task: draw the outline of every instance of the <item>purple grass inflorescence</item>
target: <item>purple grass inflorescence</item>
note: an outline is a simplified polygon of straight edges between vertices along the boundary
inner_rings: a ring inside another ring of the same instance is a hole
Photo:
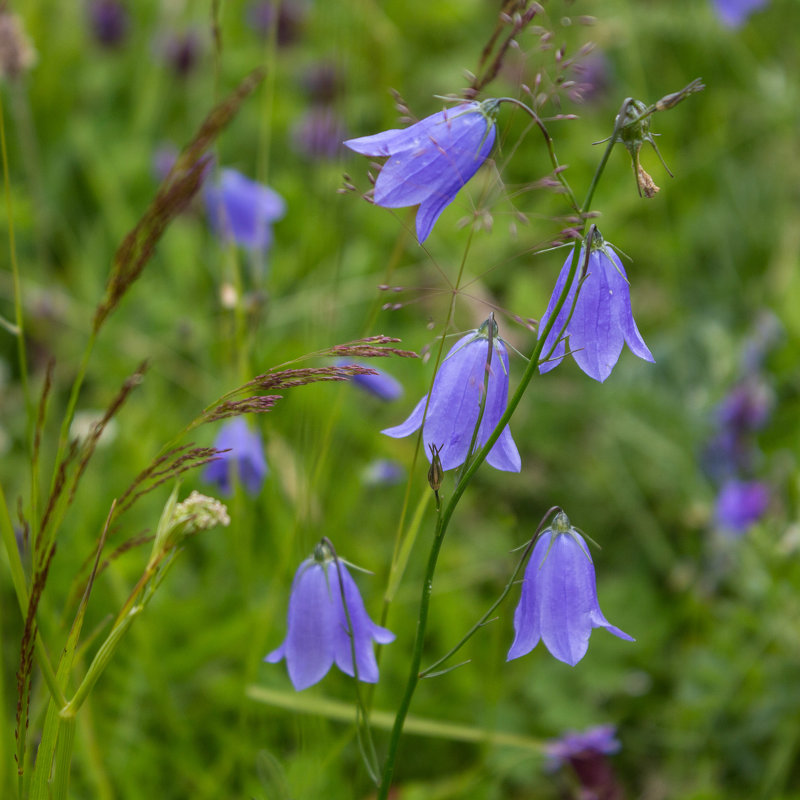
[[[399,425],[381,432],[394,438],[401,438],[412,434],[423,425],[423,441],[426,454],[431,462],[431,445],[437,449],[443,471],[459,467],[466,460],[479,414],[482,397],[485,393],[485,407],[475,445],[478,449],[486,442],[506,409],[509,383],[509,363],[505,344],[497,335],[497,327],[492,316],[476,330],[461,338],[448,353],[437,372],[430,395],[423,396],[406,421]],[[498,470],[520,472],[521,458],[507,425],[488,454],[486,461]],[[493,332],[492,337],[493,355],[487,376],[487,363],[489,330],[491,324]]]
[[[374,135],[347,140],[343,144],[360,154],[372,157],[390,157],[382,168],[375,184],[374,201],[376,205],[391,208],[419,205],[416,220],[416,229],[419,243],[427,238],[440,214],[484,162],[492,149],[496,135],[494,116],[498,103],[497,99],[481,102],[471,102],[438,112],[405,129],[392,129]]]
[[[631,636],[609,623],[600,609],[597,596],[594,566],[585,540],[571,524],[565,513],[558,512],[549,528],[545,529],[537,540],[526,567],[520,601],[514,615],[515,638],[507,655],[507,660],[515,659],[532,651],[541,639],[555,658],[574,667],[586,653],[593,628],[602,627],[622,639],[634,641]]]
[[[600,382],[605,381],[618,361],[624,342],[638,358],[651,362],[655,362],[637,327],[632,315],[629,286],[626,273],[617,255],[596,232],[583,282],[580,267],[576,272],[568,294],[545,341],[542,352],[545,357],[555,345],[551,358],[538,366],[541,373],[549,372],[560,363],[566,352],[565,338],[569,338],[570,353],[584,373]],[[547,308],[539,324],[540,332],[544,331],[566,282],[573,256],[571,251],[561,270]],[[579,283],[580,287],[573,314],[559,342],[558,337],[567,320]],[[581,248],[579,266],[584,262],[585,250]]]
[[[221,451],[218,459],[209,463],[204,472],[203,477],[207,482],[216,484],[223,495],[228,496],[232,494],[234,474],[239,479],[248,493],[253,496],[257,495],[261,489],[268,470],[260,434],[250,429],[246,421],[241,417],[236,417],[223,425],[214,443],[214,448]]]
[[[354,676],[353,651],[359,680],[375,684],[378,679],[378,668],[372,644],[373,640],[381,644],[391,643],[395,637],[389,630],[375,624],[368,615],[356,584],[341,560],[336,561],[328,544],[321,542],[315,549],[312,557],[302,562],[295,575],[290,594],[286,638],[278,648],[267,655],[264,660],[270,663],[276,663],[285,658],[290,679],[295,689],[299,691],[319,682],[329,671],[334,662],[347,675]],[[342,599],[343,594],[347,612]]]

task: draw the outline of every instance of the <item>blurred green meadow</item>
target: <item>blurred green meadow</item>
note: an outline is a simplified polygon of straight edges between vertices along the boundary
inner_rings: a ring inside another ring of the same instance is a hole
[[[448,651],[499,595],[544,512],[556,503],[602,548],[593,550],[600,602],[607,618],[638,640],[632,645],[597,630],[576,668],[555,660],[541,644],[528,656],[506,663],[518,587],[453,661],[469,663],[419,684],[396,766],[394,800],[578,798],[570,771],[547,772],[541,743],[568,730],[613,723],[623,748],[609,761],[629,798],[800,798],[800,370],[800,155],[800,3],[774,0],[735,30],[720,23],[709,0],[551,1],[510,51],[485,97],[521,96],[521,83],[549,96],[541,114],[579,117],[547,122],[560,161],[582,199],[624,97],[652,102],[701,76],[707,88],[652,121],[671,179],[649,145],[640,157],[662,191],[650,200],[639,198],[628,153],[616,147],[593,202],[604,237],[624,251],[637,323],[657,363],[640,362],[626,348],[608,382],[595,384],[569,360],[532,383],[510,426],[523,458],[520,475],[483,467],[455,513],[434,583],[424,665]],[[156,154],[188,145],[211,110],[259,65],[266,75],[213,144],[214,169],[232,168],[275,189],[287,202],[268,252],[252,254],[214,236],[199,199],[177,216],[97,338],[77,405],[77,421],[97,419],[144,359],[150,366],[101,439],[64,519],[36,618],[42,638],[55,662],[66,640],[109,508],[167,443],[217,398],[267,369],[360,337],[384,333],[424,356],[437,351],[440,335],[475,329],[494,309],[503,338],[527,355],[536,334],[515,319],[540,318],[565,252],[543,252],[563,227],[563,197],[533,185],[552,169],[540,136],[512,106],[502,106],[493,157],[441,216],[424,248],[415,241],[413,209],[381,209],[364,201],[371,161],[334,143],[400,126],[393,89],[417,119],[442,109],[439,96],[462,91],[497,23],[500,3],[478,0],[131,2],[117,40],[92,26],[91,3],[27,0],[0,8],[18,14],[37,57],[29,69],[0,83],[7,168],[0,235],[0,315],[16,320],[12,257],[18,263],[28,387],[26,396],[16,335],[0,329],[0,479],[28,571],[32,557],[22,535],[36,483],[40,515],[55,465],[59,428],[117,249],[157,191]],[[226,501],[232,524],[188,538],[156,595],[132,626],[77,717],[69,798],[229,798],[353,800],[375,796],[355,737],[353,680],[334,669],[318,684],[297,694],[281,665],[261,662],[284,639],[289,588],[297,566],[326,535],[342,557],[373,572],[355,576],[372,619],[380,619],[400,517],[416,537],[385,623],[398,638],[380,650],[380,680],[370,696],[379,755],[405,681],[435,509],[416,437],[394,440],[378,432],[403,420],[431,384],[433,359],[375,359],[405,386],[402,399],[384,403],[350,382],[289,387],[272,410],[249,418],[263,437],[270,473],[256,498],[239,489]],[[773,399],[768,420],[753,437],[753,475],[771,487],[767,513],[740,536],[721,531],[713,510],[719,488],[704,459],[718,407],[741,378],[743,357],[759,340],[767,341],[758,375]],[[166,481],[142,498],[112,527],[90,598],[69,689],[73,693],[147,562],[150,545],[118,547],[153,532],[174,484]],[[47,708],[48,688],[34,662],[23,779],[15,762],[20,648],[24,628],[4,548],[0,557],[0,798],[24,797]],[[583,74],[561,64],[589,41],[599,78],[581,100],[569,84]],[[49,361],[55,364],[41,438],[40,475],[31,479],[31,441]],[[411,476],[396,485],[372,485],[363,474],[375,459],[396,459]],[[218,492],[195,470],[184,473],[179,494]],[[179,443],[212,447],[220,422],[195,429]],[[525,363],[511,355],[511,390]],[[295,365],[332,366],[330,357]]]

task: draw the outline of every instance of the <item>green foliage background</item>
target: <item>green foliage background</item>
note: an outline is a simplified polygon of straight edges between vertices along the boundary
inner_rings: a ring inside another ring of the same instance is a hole
[[[615,151],[594,202],[604,236],[626,252],[638,325],[657,359],[651,367],[625,352],[606,385],[592,383],[571,362],[533,383],[511,426],[524,460],[519,476],[484,469],[457,511],[435,582],[427,651],[431,661],[453,644],[497,596],[545,509],[557,503],[603,548],[594,553],[605,616],[638,639],[632,646],[598,631],[577,668],[558,663],[540,646],[529,657],[506,663],[517,591],[462,653],[471,663],[420,685],[411,715],[457,727],[454,735],[405,736],[396,775],[401,799],[556,797],[567,788],[567,776],[545,774],[536,742],[569,729],[614,722],[624,747],[613,763],[631,798],[800,798],[798,423],[800,312],[798,160],[800,6],[793,0],[774,0],[739,30],[726,29],[701,0],[545,3],[554,49],[540,51],[536,31],[524,33],[489,95],[515,94],[538,73],[555,77],[558,46],[572,57],[587,40],[608,60],[608,86],[593,102],[546,107],[580,119],[549,123],[559,157],[581,197],[624,96],[652,102],[701,75],[708,89],[653,121],[660,149],[676,178],[668,178],[651,150],[643,162],[663,190],[652,200],[639,199],[625,151]],[[443,214],[424,250],[415,243],[412,211],[376,209],[341,188],[344,171],[366,192],[368,160],[345,152],[332,161],[311,161],[292,147],[293,126],[310,105],[302,76],[324,61],[342,76],[335,107],[352,137],[398,126],[391,87],[420,118],[442,107],[433,96],[461,90],[495,24],[498,5],[484,0],[347,0],[312,3],[292,45],[262,39],[246,25],[244,2],[219,2],[220,48],[212,44],[210,3],[136,2],[123,46],[105,51],[90,38],[84,4],[29,0],[18,7],[39,59],[22,81],[2,85],[13,211],[0,226],[0,314],[13,319],[8,233],[14,223],[33,385],[40,388],[47,358],[56,359],[56,383],[43,446],[46,464],[114,251],[154,195],[153,156],[160,145],[187,143],[210,108],[256,65],[266,64],[268,77],[217,142],[217,161],[269,184],[288,201],[266,264],[256,266],[208,232],[200,207],[181,215],[99,339],[78,409],[103,409],[142,358],[151,361],[149,374],[119,415],[116,439],[97,451],[64,527],[38,617],[43,636],[57,654],[74,612],[74,587],[111,505],[164,443],[220,394],[272,366],[358,336],[385,332],[418,352],[436,345],[469,232],[458,224],[485,195],[493,227],[476,231],[464,266],[469,288],[457,299],[454,331],[475,327],[496,306],[503,337],[528,353],[534,336],[510,316],[540,317],[563,259],[562,252],[532,253],[556,233],[560,199],[543,190],[515,192],[550,171],[541,140],[509,106],[501,110],[494,170],[484,170]],[[404,399],[387,405],[346,384],[291,389],[274,410],[254,421],[264,437],[271,474],[257,499],[238,493],[229,502],[232,525],[189,540],[173,572],[130,633],[78,717],[71,795],[77,798],[367,798],[371,792],[351,725],[326,713],[328,699],[353,703],[352,681],[334,670],[318,685],[296,696],[282,667],[261,662],[284,637],[287,594],[295,568],[324,534],[346,558],[375,572],[357,579],[373,617],[379,617],[405,486],[367,487],[360,473],[377,456],[413,463],[414,441],[383,438],[378,431],[403,419],[431,382],[430,362],[381,361],[407,388]],[[715,407],[735,381],[742,350],[767,313],[782,331],[766,363],[777,406],[760,438],[760,473],[775,489],[769,515],[739,541],[719,536],[712,519],[715,488],[698,463]],[[430,502],[387,624],[398,636],[383,652],[374,708],[392,712],[403,686],[434,509]],[[10,506],[29,492],[25,411],[12,336],[0,333],[0,474]],[[2,635],[0,796],[16,797],[13,733],[21,624],[4,554],[0,558],[0,631]],[[77,675],[82,673],[141,571],[148,553],[139,547],[112,561],[93,588]],[[202,42],[196,70],[179,79],[160,58],[163,36],[189,28]],[[164,486],[128,514],[112,545],[153,528],[171,487]],[[221,296],[239,273],[245,285],[246,336],[239,335]],[[35,675],[31,729],[40,727],[48,692]],[[411,482],[411,511],[428,490],[419,462]],[[499,732],[520,736],[522,746],[491,742]],[[211,445],[217,429],[200,430],[196,444]],[[286,712],[302,699],[312,713]],[[205,488],[197,473],[182,488]],[[512,387],[523,367],[512,360]]]

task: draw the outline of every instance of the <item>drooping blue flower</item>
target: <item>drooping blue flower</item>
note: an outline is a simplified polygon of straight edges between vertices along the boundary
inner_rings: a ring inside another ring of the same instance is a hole
[[[581,285],[574,311],[564,334],[568,338],[571,354],[580,368],[588,375],[601,383],[609,376],[619,357],[625,342],[635,355],[649,362],[655,362],[637,327],[632,314],[627,276],[619,258],[610,247],[605,246],[600,235],[596,233],[588,261],[587,276]],[[564,338],[557,343],[557,339],[567,319],[581,276],[578,268],[568,294],[545,341],[542,353],[545,357],[555,344],[555,349],[550,359],[540,365],[539,370],[543,373],[550,371],[560,363],[566,351]],[[571,250],[558,277],[547,308],[539,323],[539,331],[544,331],[566,282],[572,260]],[[583,264],[585,250],[581,249],[579,266]]]
[[[600,626],[622,639],[634,641],[631,636],[609,623],[600,609],[597,597],[594,566],[585,540],[572,526],[565,513],[558,512],[549,528],[545,529],[536,541],[526,567],[520,600],[514,615],[515,638],[507,655],[507,661],[527,654],[542,640],[552,655],[559,660],[574,667],[585,655],[592,630]]]
[[[739,535],[744,533],[761,518],[768,508],[770,500],[770,491],[768,486],[760,481],[744,481],[736,479],[730,479],[721,488],[716,501],[715,514],[716,522],[723,530],[733,534]]]
[[[278,648],[267,655],[264,660],[270,663],[276,663],[285,658],[290,679],[296,690],[300,691],[318,682],[327,674],[334,662],[347,675],[354,676],[353,647],[359,680],[374,683],[378,681],[378,668],[372,644],[373,640],[381,644],[391,643],[395,637],[389,630],[373,623],[366,611],[358,589],[344,564],[335,560],[327,546],[322,543],[316,547],[312,557],[303,561],[295,575],[290,594],[286,638]],[[348,613],[352,627],[352,639],[348,622]],[[342,592],[346,603],[347,613],[342,600]]]
[[[264,479],[269,472],[264,455],[262,441],[259,433],[250,429],[243,417],[234,417],[222,427],[214,443],[214,448],[221,451],[218,459],[209,463],[204,472],[203,478],[208,482],[217,484],[221,493],[229,497],[233,491],[233,479],[235,475],[250,495],[255,496],[260,492]]]
[[[428,395],[423,396],[406,421],[399,425],[381,432],[394,438],[409,436],[421,427],[424,418],[423,436],[424,450],[431,461],[431,444],[437,448],[443,471],[454,469],[465,462],[478,418],[482,394],[486,395],[484,412],[476,442],[476,449],[484,444],[505,411],[507,404],[509,377],[509,363],[505,344],[497,335],[497,324],[490,318],[479,330],[473,331],[460,339],[447,354],[436,375],[425,414]],[[487,457],[487,463],[499,470],[517,472],[521,469],[520,455],[511,435],[510,428],[506,425]],[[486,368],[490,323],[493,328],[493,353],[487,381]]]
[[[769,0],[713,0],[714,7],[718,16],[723,23],[731,27],[739,27],[744,24],[752,13],[756,10],[766,5]]]
[[[286,206],[284,199],[272,189],[250,179],[233,169],[221,169],[217,178],[206,182],[204,189],[204,199],[210,226],[222,240],[231,241],[251,251],[264,252],[272,245],[272,223],[284,217]]]
[[[384,401],[394,401],[403,395],[403,386],[394,377],[370,363],[368,367],[378,374],[361,374],[353,375],[351,379],[352,383],[368,393]],[[339,364],[363,364],[352,359],[340,359]]]
[[[605,755],[611,755],[620,751],[621,745],[616,736],[616,729],[614,725],[606,724],[588,728],[583,731],[569,730],[558,738],[548,740],[545,744],[545,752],[548,758],[549,768],[554,769],[576,759],[584,759],[596,754]]]
[[[417,238],[421,243],[425,240],[445,207],[452,202],[459,190],[475,173],[489,155],[496,137],[494,114],[498,104],[497,99],[467,103],[436,113],[405,129],[391,129],[378,134],[348,140],[343,143],[358,153],[372,157],[390,157],[383,166],[375,184],[374,203],[390,209],[420,204],[416,219]]]

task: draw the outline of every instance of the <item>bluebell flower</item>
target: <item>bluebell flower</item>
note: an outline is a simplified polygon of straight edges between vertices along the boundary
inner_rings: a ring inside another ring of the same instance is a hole
[[[208,482],[217,484],[222,495],[230,496],[233,491],[233,479],[234,475],[240,480],[248,493],[254,496],[260,492],[264,479],[269,472],[264,455],[262,441],[259,433],[250,429],[243,417],[234,417],[222,427],[214,443],[214,448],[223,451],[216,460],[209,463],[204,472],[203,478]]]
[[[286,209],[285,201],[279,194],[270,188],[250,179],[233,169],[221,169],[217,178],[207,182],[204,188],[204,199],[210,226],[221,239],[231,241],[251,251],[264,252],[272,245],[272,224],[284,216]]]
[[[515,638],[507,655],[507,661],[527,654],[542,640],[552,655],[559,660],[573,666],[585,656],[592,629],[602,627],[622,639],[634,641],[632,637],[610,623],[603,614],[598,603],[594,565],[584,538],[572,527],[565,513],[558,512],[549,528],[545,529],[536,541],[526,567],[520,600],[514,615]]]
[[[394,401],[403,395],[403,389],[402,384],[389,374],[379,369],[370,363],[368,367],[378,374],[361,374],[353,375],[351,379],[352,383],[372,395],[384,401]],[[339,364],[355,364],[364,365],[360,362],[350,359],[340,359]]]
[[[334,662],[347,675],[354,676],[353,653],[354,647],[359,680],[375,684],[378,679],[378,669],[372,644],[373,640],[381,644],[391,643],[395,637],[389,630],[373,623],[366,611],[358,588],[341,560],[337,564],[326,544],[320,544],[315,549],[314,556],[302,562],[295,575],[290,594],[288,613],[287,635],[281,646],[268,654],[264,660],[270,663],[276,663],[285,658],[290,679],[296,690],[300,691],[318,682],[327,674]],[[352,638],[342,598],[343,592],[352,627]]]
[[[421,243],[425,240],[445,207],[452,202],[461,187],[468,182],[489,155],[496,137],[494,114],[498,104],[497,99],[467,103],[436,113],[405,129],[392,129],[374,135],[347,140],[343,144],[358,153],[372,157],[390,157],[383,166],[375,184],[374,199],[376,205],[391,208],[419,205],[416,220],[417,237]]]
[[[721,488],[716,501],[715,512],[715,518],[719,527],[730,533],[738,535],[744,533],[763,516],[769,506],[770,498],[770,491],[768,486],[760,481],[744,481],[736,479],[729,479]]]
[[[628,280],[620,260],[611,248],[604,245],[597,233],[588,259],[587,276],[581,285],[574,311],[564,334],[568,338],[571,354],[580,368],[589,376],[602,383],[608,377],[620,356],[624,342],[636,356],[650,362],[655,362],[637,327],[632,314]],[[567,319],[581,277],[579,268],[576,272],[567,297],[543,346],[542,355],[546,356],[555,344],[555,349],[550,359],[539,366],[540,373],[548,372],[560,363],[565,353],[565,341],[557,339]],[[566,282],[572,260],[571,250],[560,273],[545,313],[539,323],[539,331],[544,331]],[[579,266],[583,264],[585,250],[581,249]]]
[[[714,7],[718,16],[723,23],[731,27],[739,27],[745,23],[750,15],[756,10],[766,5],[769,0],[713,0]]]
[[[476,442],[476,449],[484,444],[506,410],[509,379],[509,363],[505,344],[497,335],[497,327],[492,317],[481,328],[462,337],[451,349],[440,366],[435,378],[428,403],[428,395],[423,396],[406,421],[399,425],[381,432],[396,439],[410,435],[422,426],[424,416],[423,439],[425,453],[431,461],[431,445],[437,448],[443,471],[450,470],[464,464],[478,419],[482,394],[486,395],[485,407]],[[521,458],[507,425],[486,457],[487,463],[499,470],[517,472],[521,470]],[[488,329],[490,323],[494,328],[492,340],[494,350],[487,381],[486,373]]]

